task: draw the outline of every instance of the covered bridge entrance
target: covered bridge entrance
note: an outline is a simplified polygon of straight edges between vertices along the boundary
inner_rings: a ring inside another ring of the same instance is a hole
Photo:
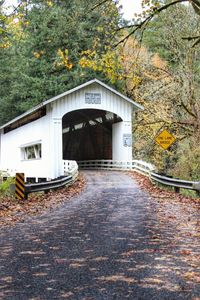
[[[112,125],[122,121],[120,117],[113,113],[106,111],[98,109],[81,109],[83,110],[78,110],[68,113],[62,118],[63,140],[63,159],[68,160],[72,160],[81,161],[85,160],[108,159],[112,159]]]
[[[39,105],[20,116],[9,122],[0,128],[0,169],[8,170],[9,173],[24,172],[26,177],[41,177],[49,179],[55,178],[64,174],[64,170],[63,165],[66,160],[80,160],[111,159],[117,161],[128,161],[132,160],[132,112],[143,108],[141,106],[112,88],[97,79],[94,79],[53,98],[43,102]]]

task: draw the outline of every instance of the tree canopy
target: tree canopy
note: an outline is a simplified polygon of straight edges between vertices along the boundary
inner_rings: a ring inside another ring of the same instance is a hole
[[[4,62],[0,67],[1,78],[0,76],[1,96],[1,108],[0,123],[4,122],[42,101],[58,94],[79,84],[92,78],[97,77],[109,81],[102,73],[100,69],[95,70],[82,68],[80,60],[87,51],[104,54],[117,40],[116,30],[119,28],[119,13],[113,1],[107,1],[101,5],[95,0],[89,2],[84,0],[60,1],[31,0],[29,1],[21,1],[10,17],[4,15],[1,22],[7,22],[7,25],[2,23],[2,28],[6,26],[6,34],[2,32],[1,37],[4,41],[1,47],[0,57]]]

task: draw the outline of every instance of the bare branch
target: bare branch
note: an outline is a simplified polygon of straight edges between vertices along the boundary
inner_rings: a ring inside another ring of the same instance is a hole
[[[196,115],[191,111],[189,109],[183,102],[182,100],[181,105],[187,113],[196,119],[197,119],[197,115]]]
[[[189,41],[195,39],[199,39],[200,38],[199,34],[198,36],[188,37],[182,37],[183,40],[188,40]]]
[[[200,15],[200,4],[199,0],[190,0],[191,3],[193,8],[198,15]]]
[[[92,7],[90,11],[92,11],[104,4],[109,1],[111,0],[104,0],[94,6]]]
[[[132,35],[137,31],[147,26],[150,21],[151,21],[153,17],[164,10],[168,9],[171,6],[178,4],[178,3],[189,2],[190,0],[189,0],[176,0],[172,2],[164,5],[161,7],[155,9],[151,11],[151,12],[142,22],[138,24],[134,24],[119,28],[119,30],[125,29],[128,28],[133,28],[134,26],[134,29],[122,39],[114,46],[116,47],[120,44],[124,42]],[[190,1],[199,1],[197,0],[192,0]],[[144,31],[143,29],[142,33]]]
[[[200,43],[200,36],[199,39],[192,45],[192,49],[193,48],[198,44]]]

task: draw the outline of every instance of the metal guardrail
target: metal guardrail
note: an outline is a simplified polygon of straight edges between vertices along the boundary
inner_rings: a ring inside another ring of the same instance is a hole
[[[181,179],[171,177],[171,176],[162,175],[155,172],[156,168],[155,167],[151,165],[148,167],[147,163],[146,163],[142,161],[135,161],[136,163],[134,167],[136,170],[146,175],[152,180],[162,184],[165,185],[172,187],[175,189],[175,192],[179,193],[181,188],[186,189],[197,191],[196,192],[199,197],[200,193],[200,182],[192,181],[181,180]]]
[[[176,192],[180,192],[180,188],[192,190],[196,191],[197,194],[200,195],[200,181],[198,182],[193,181],[189,181],[173,178],[169,176],[163,175],[156,173],[156,167],[151,164],[140,160],[126,161],[101,160],[90,160],[86,161],[79,161],[77,162],[79,166],[80,169],[89,169],[87,170],[95,169],[118,170],[130,170],[132,169],[137,171],[147,176],[152,180],[157,182],[174,188]]]
[[[64,161],[64,172],[66,176],[61,176],[61,177],[51,181],[48,181],[39,183],[29,184],[25,184],[25,197],[27,198],[30,193],[42,191],[47,192],[53,189],[59,188],[65,186],[65,185],[73,183],[76,179],[78,175],[78,166],[76,162],[74,161]]]
[[[156,173],[152,172],[150,175],[151,179],[160,183],[164,185],[170,186],[175,188],[175,192],[180,192],[180,188],[192,190],[196,191],[199,196],[200,194],[200,182],[188,181],[174,178],[161,175],[160,175]]]
[[[25,184],[25,194],[28,195],[30,193],[42,191],[48,191],[52,189],[58,188],[70,183],[73,181],[73,177],[74,176],[71,175],[58,179],[46,182],[30,184]]]

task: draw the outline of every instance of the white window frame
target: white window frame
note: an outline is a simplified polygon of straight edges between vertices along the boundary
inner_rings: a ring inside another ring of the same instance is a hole
[[[33,144],[25,145],[20,147],[21,149],[21,156],[22,160],[28,161],[31,160],[38,160],[42,159],[42,144],[40,143],[35,143],[37,144]]]

